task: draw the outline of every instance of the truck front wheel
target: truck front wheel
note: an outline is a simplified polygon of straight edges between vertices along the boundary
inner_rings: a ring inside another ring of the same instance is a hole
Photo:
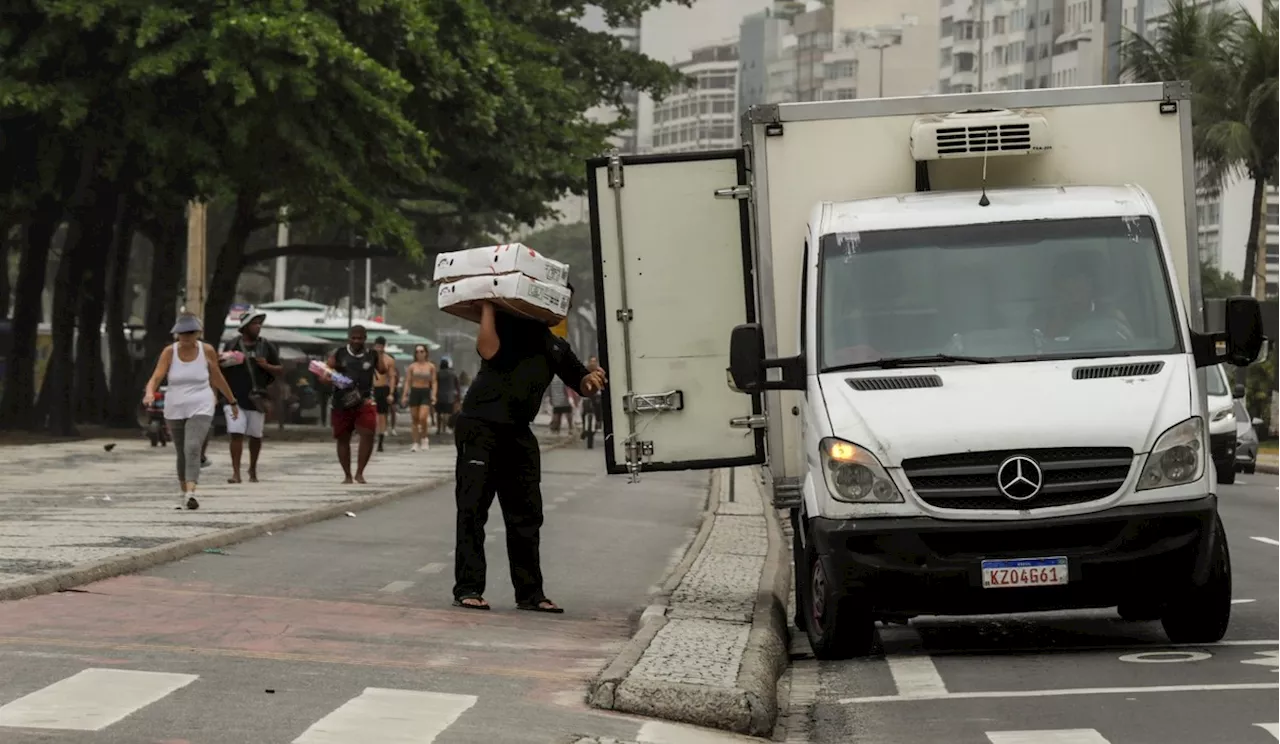
[[[1225,530],[1220,519],[1216,518],[1215,539],[1209,577],[1204,585],[1188,587],[1180,596],[1172,598],[1161,618],[1162,625],[1171,642],[1178,643],[1212,643],[1223,639],[1229,623],[1231,604],[1232,580],[1229,550]]]
[[[808,579],[803,595],[807,636],[816,658],[823,660],[847,659],[870,654],[876,641],[874,619],[865,607],[861,606],[856,595],[847,593],[838,581],[833,581],[826,561],[814,552],[811,546],[805,551]]]

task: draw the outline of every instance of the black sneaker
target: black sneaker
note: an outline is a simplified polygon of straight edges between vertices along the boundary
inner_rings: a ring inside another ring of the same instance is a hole
[[[199,503],[194,495],[190,495],[186,500],[185,505],[188,510],[197,510],[199,507]]]

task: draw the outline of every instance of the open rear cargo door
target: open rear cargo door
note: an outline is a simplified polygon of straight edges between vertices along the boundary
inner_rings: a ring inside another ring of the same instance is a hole
[[[755,321],[746,166],[743,150],[672,155],[624,156],[588,161],[588,183],[598,316],[600,360],[611,381],[603,397],[606,464],[609,473],[706,469],[761,464],[765,456],[761,399],[732,390],[728,376],[730,335],[735,325]]]

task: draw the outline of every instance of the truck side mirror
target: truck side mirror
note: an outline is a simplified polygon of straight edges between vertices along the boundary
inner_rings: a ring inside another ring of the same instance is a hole
[[[1260,304],[1256,298],[1247,296],[1237,296],[1226,299],[1224,311],[1226,348],[1223,359],[1232,365],[1241,367],[1251,364],[1257,359],[1264,341],[1262,312]]]
[[[753,394],[768,390],[805,390],[805,364],[802,356],[771,359],[764,358],[764,339],[762,325],[755,323],[737,325],[731,333],[729,375],[734,389],[741,393]],[[769,379],[768,370],[779,369],[778,379]]]
[[[748,394],[758,392],[764,379],[764,345],[763,330],[760,324],[750,323],[736,326],[732,332],[730,342],[730,365],[729,370],[735,389]]]

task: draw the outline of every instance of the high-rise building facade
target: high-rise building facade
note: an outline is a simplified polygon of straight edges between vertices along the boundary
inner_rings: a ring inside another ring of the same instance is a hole
[[[677,85],[666,98],[653,104],[651,153],[668,153],[731,148],[737,147],[739,127],[738,84],[739,62],[738,45],[736,39],[693,49],[690,58],[673,66],[681,73],[691,78],[690,83]]]
[[[784,61],[784,40],[790,29],[791,20],[804,10],[803,2],[778,1],[765,10],[745,16],[741,22],[738,43],[739,62],[738,85],[738,105],[741,112],[755,105],[777,101],[770,96],[771,82],[771,69],[776,69],[775,62]]]

